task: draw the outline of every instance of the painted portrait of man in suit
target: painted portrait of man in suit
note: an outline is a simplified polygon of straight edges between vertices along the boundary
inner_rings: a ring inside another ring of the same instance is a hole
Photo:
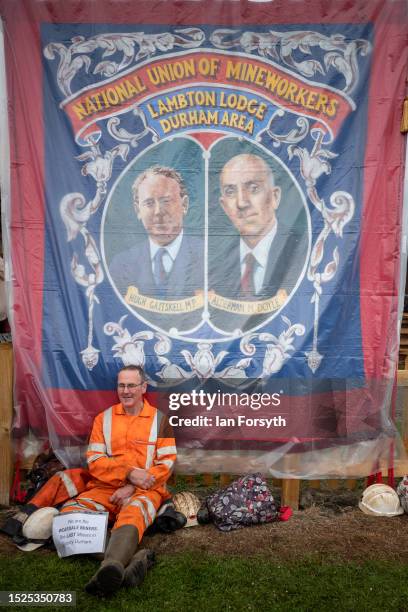
[[[203,239],[197,236],[189,235],[184,229],[184,220],[189,208],[189,196],[181,174],[174,169],[166,166],[154,165],[141,172],[134,181],[132,187],[132,197],[134,212],[144,229],[143,239],[139,236],[136,244],[129,248],[116,254],[109,264],[109,272],[117,288],[130,306],[136,289],[138,303],[143,304],[142,299],[146,297],[177,304],[172,320],[173,311],[164,309],[160,315],[160,305],[150,301],[151,309],[147,316],[165,327],[178,325],[183,315],[183,301],[198,295],[203,290],[204,282]],[[184,314],[184,319],[191,321],[192,308]]]
[[[210,268],[209,287],[217,295],[228,299],[223,301],[215,299],[212,320],[217,327],[226,330],[235,328],[248,329],[260,323],[283,305],[293,290],[304,268],[308,242],[305,222],[300,224],[303,231],[299,231],[295,224],[288,224],[282,214],[278,219],[278,210],[282,202],[282,189],[276,182],[274,173],[263,157],[252,153],[243,153],[231,157],[224,165],[219,174],[219,205],[235,229],[224,238],[225,253],[220,249],[214,251]]]

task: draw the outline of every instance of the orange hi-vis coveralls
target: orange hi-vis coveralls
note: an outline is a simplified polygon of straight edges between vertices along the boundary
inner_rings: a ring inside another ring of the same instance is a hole
[[[30,501],[28,505],[38,508],[56,506],[77,495],[85,489],[87,484],[91,478],[89,471],[82,468],[74,468],[72,469],[56,472],[39,490]]]
[[[85,510],[108,511],[110,520],[115,521],[113,529],[128,524],[134,525],[138,530],[140,540],[145,530],[154,520],[158,509],[165,500],[171,497],[167,490],[166,482],[171,474],[176,457],[176,449],[174,436],[166,416],[144,400],[143,408],[138,415],[127,414],[120,403],[113,406],[97,416],[94,421],[87,452],[88,468],[92,478],[86,485],[86,489],[75,498],[66,502],[60,512],[80,511]],[[134,467],[146,470],[156,478],[153,487],[147,490],[137,487],[127,502],[119,506],[108,500],[116,490],[128,483],[127,476]]]

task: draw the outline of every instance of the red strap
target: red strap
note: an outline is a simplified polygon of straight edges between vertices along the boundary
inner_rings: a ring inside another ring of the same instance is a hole
[[[378,483],[382,483],[382,472],[380,471],[377,472],[368,476],[367,479],[367,487],[373,484]]]
[[[292,517],[293,513],[292,508],[288,506],[281,506],[280,510],[279,511],[279,518],[278,520],[282,521],[286,521],[288,520]]]
[[[20,466],[21,464],[20,459],[17,459],[16,463],[14,480],[10,490],[10,500],[19,503],[24,503],[27,493],[27,492],[21,489],[21,483]]]
[[[392,487],[393,488],[395,488],[395,478],[394,469],[395,468],[391,467],[388,470],[388,485]]]

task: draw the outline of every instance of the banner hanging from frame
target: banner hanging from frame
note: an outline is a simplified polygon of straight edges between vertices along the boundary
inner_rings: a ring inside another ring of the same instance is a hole
[[[311,2],[245,2],[202,0],[137,2],[100,1],[79,3],[0,0],[5,45],[10,149],[10,197],[4,200],[11,292],[12,326],[16,364],[16,437],[48,438],[60,459],[68,466],[79,464],[94,415],[115,402],[116,373],[123,365],[142,364],[148,376],[150,400],[170,416],[179,448],[179,467],[184,471],[261,471],[278,476],[285,475],[285,456],[302,452],[296,475],[314,477],[394,453],[395,435],[390,403],[398,359],[398,318],[404,141],[399,131],[407,62],[407,5],[401,1]]]

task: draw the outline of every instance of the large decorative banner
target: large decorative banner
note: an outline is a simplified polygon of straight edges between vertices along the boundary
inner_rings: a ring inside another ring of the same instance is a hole
[[[147,371],[150,399],[169,415],[178,441],[180,469],[191,472],[260,470],[285,476],[285,456],[296,451],[303,459],[292,473],[307,476],[346,472],[344,465],[380,461],[393,447],[395,433],[390,406],[396,365],[403,139],[399,133],[407,54],[406,39],[407,5],[397,1],[322,2],[203,0],[180,2],[97,2],[52,2],[2,0],[8,84],[11,157],[11,198],[6,200],[16,366],[16,435],[50,439],[59,457],[68,465],[78,464],[93,417],[115,400],[115,375],[122,365],[139,364]]]

